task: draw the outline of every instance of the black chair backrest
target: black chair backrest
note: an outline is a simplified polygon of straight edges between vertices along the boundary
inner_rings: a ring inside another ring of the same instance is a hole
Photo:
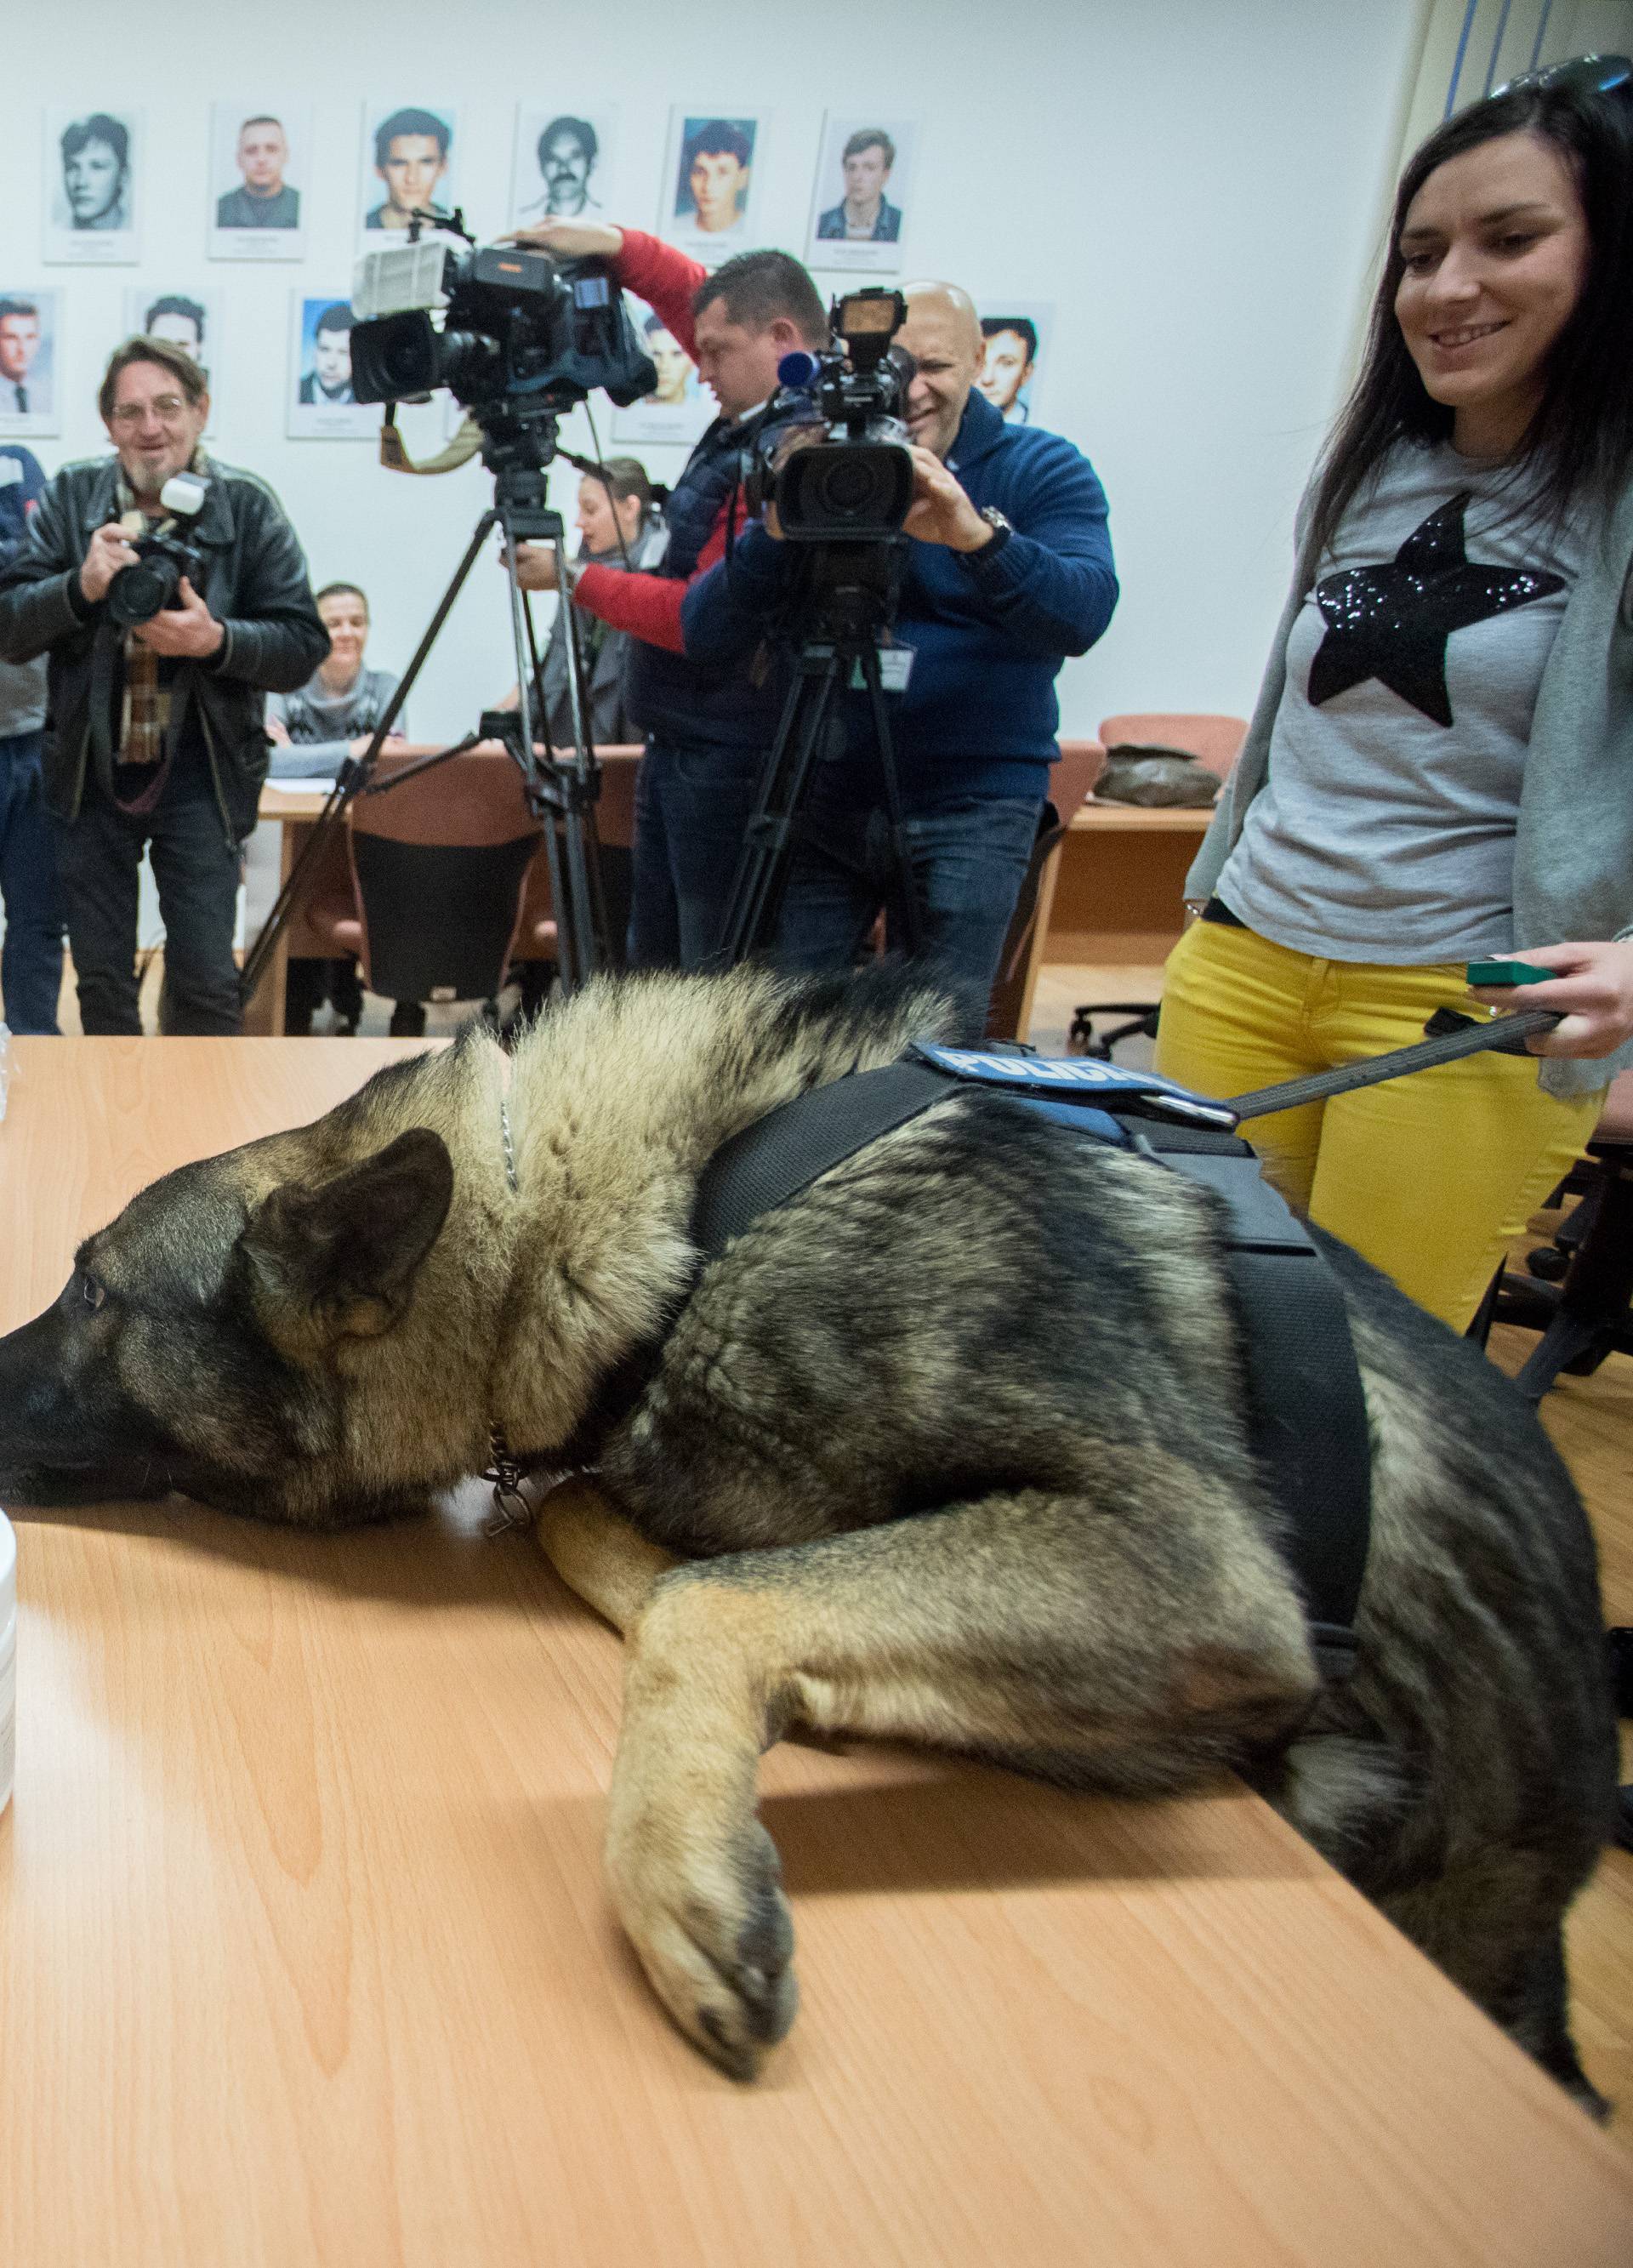
[[[497,995],[513,954],[519,924],[523,883],[541,841],[537,830],[505,843],[473,845],[406,842],[358,831],[351,835],[350,848],[363,918],[364,971],[371,990],[398,1001],[489,999]]]

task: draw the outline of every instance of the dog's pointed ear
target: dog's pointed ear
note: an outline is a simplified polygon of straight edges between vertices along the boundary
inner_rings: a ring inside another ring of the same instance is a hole
[[[427,1128],[404,1132],[386,1148],[334,1179],[310,1188],[291,1182],[276,1189],[261,1203],[241,1234],[240,1246],[261,1292],[295,1320],[317,1328],[322,1336],[376,1336],[390,1329],[405,1306],[416,1273],[445,1224],[454,1181],[450,1153],[440,1138]]]

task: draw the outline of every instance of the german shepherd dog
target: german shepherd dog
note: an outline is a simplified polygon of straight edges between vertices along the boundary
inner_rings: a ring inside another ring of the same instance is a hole
[[[1549,2071],[1592,2104],[1568,2032],[1560,1921],[1610,1831],[1616,1767],[1593,1541],[1577,1494],[1533,1413],[1494,1369],[1344,1248],[1322,1241],[1341,1284],[1361,1368],[1373,1453],[1373,1531],[1351,1680],[1326,1687],[1245,1428],[1244,1366],[1216,1197],[1146,1156],[1088,1142],[1001,1097],[961,1087],[758,1220],[697,1274],[688,1230],[701,1171],[719,1145],[776,1105],[850,1071],[890,1064],[914,1037],[957,1038],[955,1011],[910,971],[796,982],[746,968],[727,976],[598,980],[531,1028],[510,1059],[485,1033],[386,1070],[318,1122],[167,1174],[81,1247],[60,1300],[0,1344],[0,1496],[37,1505],[181,1492],[232,1513],[319,1527],[407,1513],[489,1462],[492,1426],[530,1467],[561,1469],[612,1373],[669,1321],[655,1373],[578,1476],[541,1497],[537,1532],[560,1573],[629,1640],[624,1725],[609,1800],[607,1857],[615,1906],[666,2009],[705,2057],[745,2079],[793,2021],[792,1926],[754,1795],[760,1752],[790,1727],[920,1741],[1080,1787],[1168,1793],[1234,1766]]]

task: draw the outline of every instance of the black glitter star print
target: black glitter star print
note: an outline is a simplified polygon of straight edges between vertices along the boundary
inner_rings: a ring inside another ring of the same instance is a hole
[[[1467,561],[1463,521],[1473,491],[1464,490],[1454,497],[1414,529],[1390,563],[1350,569],[1321,580],[1313,593],[1328,629],[1309,670],[1308,699],[1315,706],[1372,677],[1442,727],[1453,723],[1445,672],[1448,637],[1460,630],[1563,589],[1563,578],[1553,573],[1515,571]]]

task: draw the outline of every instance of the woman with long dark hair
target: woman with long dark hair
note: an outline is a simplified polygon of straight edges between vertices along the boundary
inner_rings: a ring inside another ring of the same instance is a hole
[[[1512,1235],[1581,1152],[1612,1074],[1633,1063],[1633,106],[1616,70],[1591,59],[1518,82],[1443,125],[1416,154],[1401,180],[1364,369],[1300,507],[1296,577],[1243,752],[1186,888],[1203,909],[1169,959],[1157,1059],[1167,1075],[1211,1094],[1236,1094],[1408,1043],[1442,1005],[1470,1010],[1467,963],[1519,958],[1551,973],[1523,991],[1477,990],[1476,1001],[1554,1009],[1563,1020],[1524,1057],[1490,1053],[1254,1123],[1253,1140],[1283,1192],[1457,1329],[1468,1323]]]

